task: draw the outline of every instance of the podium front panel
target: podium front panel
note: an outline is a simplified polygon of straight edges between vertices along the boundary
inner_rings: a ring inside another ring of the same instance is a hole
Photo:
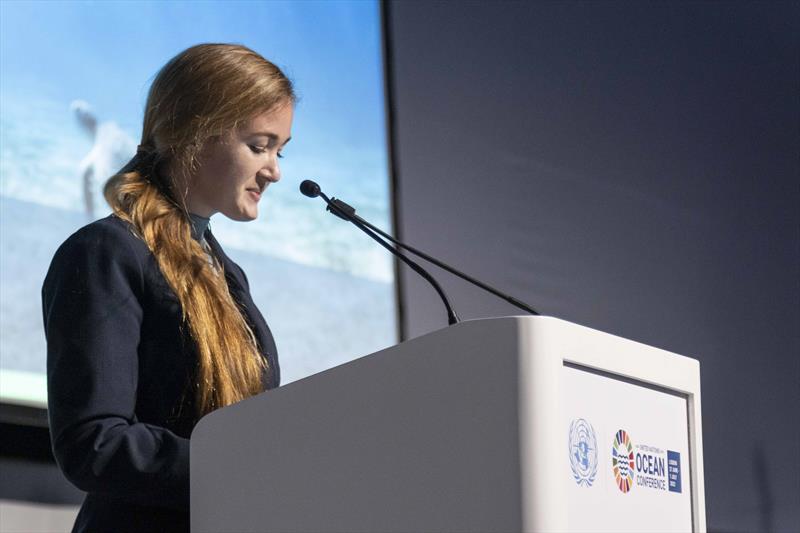
[[[562,369],[562,427],[566,460],[563,461],[565,474],[574,481],[565,485],[569,531],[687,532],[692,530],[692,505],[690,476],[683,474],[690,470],[687,404],[686,396],[671,391],[574,365],[564,365]]]

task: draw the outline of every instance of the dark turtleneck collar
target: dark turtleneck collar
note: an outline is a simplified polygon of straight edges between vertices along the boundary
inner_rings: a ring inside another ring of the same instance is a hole
[[[191,234],[193,238],[199,242],[201,242],[204,240],[203,235],[209,224],[210,218],[203,217],[189,212]]]

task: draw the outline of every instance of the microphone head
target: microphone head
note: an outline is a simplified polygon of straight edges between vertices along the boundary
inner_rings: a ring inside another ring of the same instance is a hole
[[[307,197],[314,198],[320,195],[321,191],[320,186],[315,182],[311,180],[304,180],[300,185],[300,192]]]

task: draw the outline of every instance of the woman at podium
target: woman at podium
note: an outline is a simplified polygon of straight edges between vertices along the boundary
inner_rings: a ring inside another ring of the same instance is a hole
[[[291,82],[276,66],[245,46],[203,43],[179,53],[160,70],[148,93],[140,147],[132,160],[108,181],[103,192],[114,213],[79,229],[60,246],[51,264],[42,288],[44,326],[47,339],[48,409],[53,452],[60,468],[71,482],[87,493],[73,531],[189,531],[189,437],[200,416],[279,385],[280,374],[275,343],[266,322],[251,299],[247,276],[225,253],[207,225],[216,212],[237,221],[255,220],[265,188],[281,179],[278,159],[290,136],[295,98]]]

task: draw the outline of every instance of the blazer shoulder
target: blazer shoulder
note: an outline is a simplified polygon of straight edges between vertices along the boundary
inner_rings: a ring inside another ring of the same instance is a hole
[[[119,270],[127,273],[129,279],[142,279],[142,270],[143,258],[150,253],[145,243],[135,234],[131,225],[118,217],[111,215],[84,226],[71,235],[59,246],[52,259],[45,281],[46,288],[57,274],[61,278],[65,272],[77,272],[89,270],[98,271]]]
[[[57,254],[67,252],[74,249],[97,252],[114,251],[121,256],[131,253],[137,257],[150,251],[142,239],[138,237],[133,228],[129,223],[113,215],[95,221],[80,228],[66,239],[59,248]]]

